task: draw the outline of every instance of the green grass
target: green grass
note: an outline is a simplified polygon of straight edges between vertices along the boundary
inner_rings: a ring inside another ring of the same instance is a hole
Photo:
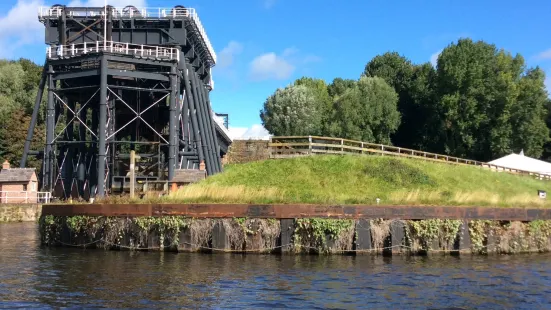
[[[310,203],[333,204],[376,204],[376,198],[380,198],[380,204],[437,205],[461,205],[533,207],[539,207],[551,205],[547,201],[539,198],[537,190],[551,190],[551,182],[538,180],[532,177],[501,173],[475,167],[436,163],[422,160],[375,156],[335,156],[325,155],[290,159],[270,160],[226,166],[224,172],[171,194],[166,200],[186,202],[255,203]]]

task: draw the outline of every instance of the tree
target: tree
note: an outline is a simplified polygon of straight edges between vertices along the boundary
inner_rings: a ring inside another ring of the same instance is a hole
[[[399,146],[422,149],[431,149],[433,146],[432,140],[427,138],[427,117],[432,117],[433,113],[431,111],[434,101],[432,97],[433,91],[433,78],[435,74],[434,70],[430,64],[426,64],[419,66],[412,65],[411,61],[395,52],[389,52],[375,57],[365,65],[364,76],[376,76],[385,80],[388,84],[394,88],[399,97],[398,106],[398,110],[401,115],[401,123],[398,129],[392,138],[393,143]]]
[[[26,140],[27,130],[30,125],[31,117],[25,113],[23,109],[15,109],[9,116],[4,124],[0,129],[0,156],[2,161],[7,160],[14,166],[18,167],[23,153],[24,145]],[[43,125],[35,126],[33,138],[31,142],[31,150],[42,150],[44,146],[45,136],[45,130]],[[34,156],[29,156],[26,166],[39,169],[41,165],[39,160]]]
[[[318,109],[321,114],[320,135],[328,135],[327,125],[329,121],[329,117],[331,113],[332,105],[332,100],[328,93],[328,89],[327,85],[324,80],[306,77],[302,77],[294,82],[294,86],[304,86],[311,90],[312,93],[318,106]]]
[[[316,135],[320,134],[322,116],[322,112],[313,91],[308,87],[301,85],[293,85],[283,89],[279,89],[265,101],[263,109],[260,112],[260,117],[265,128],[273,135]]]
[[[437,78],[437,97],[444,134],[444,150],[448,153],[456,156],[476,159],[484,161],[492,159],[510,152],[513,131],[509,120],[518,95],[517,84],[524,67],[524,61],[520,55],[513,57],[504,51],[498,51],[495,46],[481,41],[475,42],[469,39],[460,39],[456,44],[452,44],[443,50],[438,59]]]
[[[400,116],[397,110],[397,104],[398,98],[396,92],[383,79],[376,77],[364,77],[357,82],[355,86],[344,91],[342,95],[338,97],[333,106],[334,110],[330,130],[332,135],[344,138],[379,143],[390,144],[390,135],[397,130],[400,120]]]
[[[340,96],[345,93],[346,90],[352,88],[356,85],[356,80],[349,79],[335,78],[332,83],[328,85],[328,93],[330,97],[334,100],[335,100]]]
[[[512,138],[512,149],[517,152],[523,150],[525,155],[533,157],[540,157],[544,150],[544,144],[550,141],[549,135],[550,133],[546,123],[547,118],[549,113],[547,109],[549,100],[547,92],[544,85],[545,77],[545,73],[539,68],[527,70],[526,75],[522,77],[519,83],[519,95],[511,115],[511,122],[513,131]]]

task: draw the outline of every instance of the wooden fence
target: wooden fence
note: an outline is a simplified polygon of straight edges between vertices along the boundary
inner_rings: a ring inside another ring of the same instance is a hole
[[[530,175],[540,179],[551,180],[551,175],[509,168],[488,163],[445,155],[404,148],[393,146],[337,138],[313,136],[272,136],[269,143],[270,157],[275,159],[314,155],[319,154],[350,154],[354,155],[371,154],[386,155],[421,159],[459,165],[467,165],[490,169],[495,171],[518,174]]]

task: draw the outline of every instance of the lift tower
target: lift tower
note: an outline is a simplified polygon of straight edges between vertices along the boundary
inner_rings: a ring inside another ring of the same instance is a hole
[[[39,153],[43,156],[41,187],[58,198],[103,196],[125,186],[129,179],[129,154],[132,149],[139,155],[136,171],[137,180],[154,183],[172,181],[176,171],[183,169],[205,169],[208,176],[222,171],[221,159],[231,142],[227,130],[213,113],[209,96],[213,86],[211,71],[216,62],[216,55],[195,10],[179,6],[173,8],[99,7],[70,7],[56,5],[39,9],[39,21],[45,24],[46,60],[20,167],[25,167],[27,156]],[[28,150],[42,101],[44,88],[48,91],[45,112],[46,124],[46,138],[44,151]]]

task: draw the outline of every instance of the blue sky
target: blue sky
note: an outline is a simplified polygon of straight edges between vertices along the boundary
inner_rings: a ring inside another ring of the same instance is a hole
[[[393,1],[373,0],[343,0],[339,1],[321,0],[244,0],[234,1],[212,0],[176,1],[160,0],[108,0],[109,5],[122,6],[132,2],[135,6],[170,7],[179,4],[196,9],[218,56],[218,65],[212,70],[216,89],[210,94],[216,112],[230,113],[230,125],[235,135],[241,135],[249,128],[249,136],[258,133],[260,121],[259,112],[265,99],[279,87],[284,87],[295,79],[305,75],[324,79],[329,82],[336,77],[357,79],[366,64],[373,56],[389,51],[397,51],[417,63],[427,62],[433,60],[444,47],[461,37],[485,40],[513,53],[521,53],[530,66],[539,65],[551,76],[551,37],[550,32],[551,0],[518,1],[508,0],[397,0]],[[43,28],[37,21],[37,6],[50,5],[55,1],[33,0],[2,0],[0,4],[0,47],[0,57],[9,58],[27,57],[41,64],[44,59]],[[80,0],[81,4],[102,4],[103,0]],[[70,3],[59,0],[54,3]]]

